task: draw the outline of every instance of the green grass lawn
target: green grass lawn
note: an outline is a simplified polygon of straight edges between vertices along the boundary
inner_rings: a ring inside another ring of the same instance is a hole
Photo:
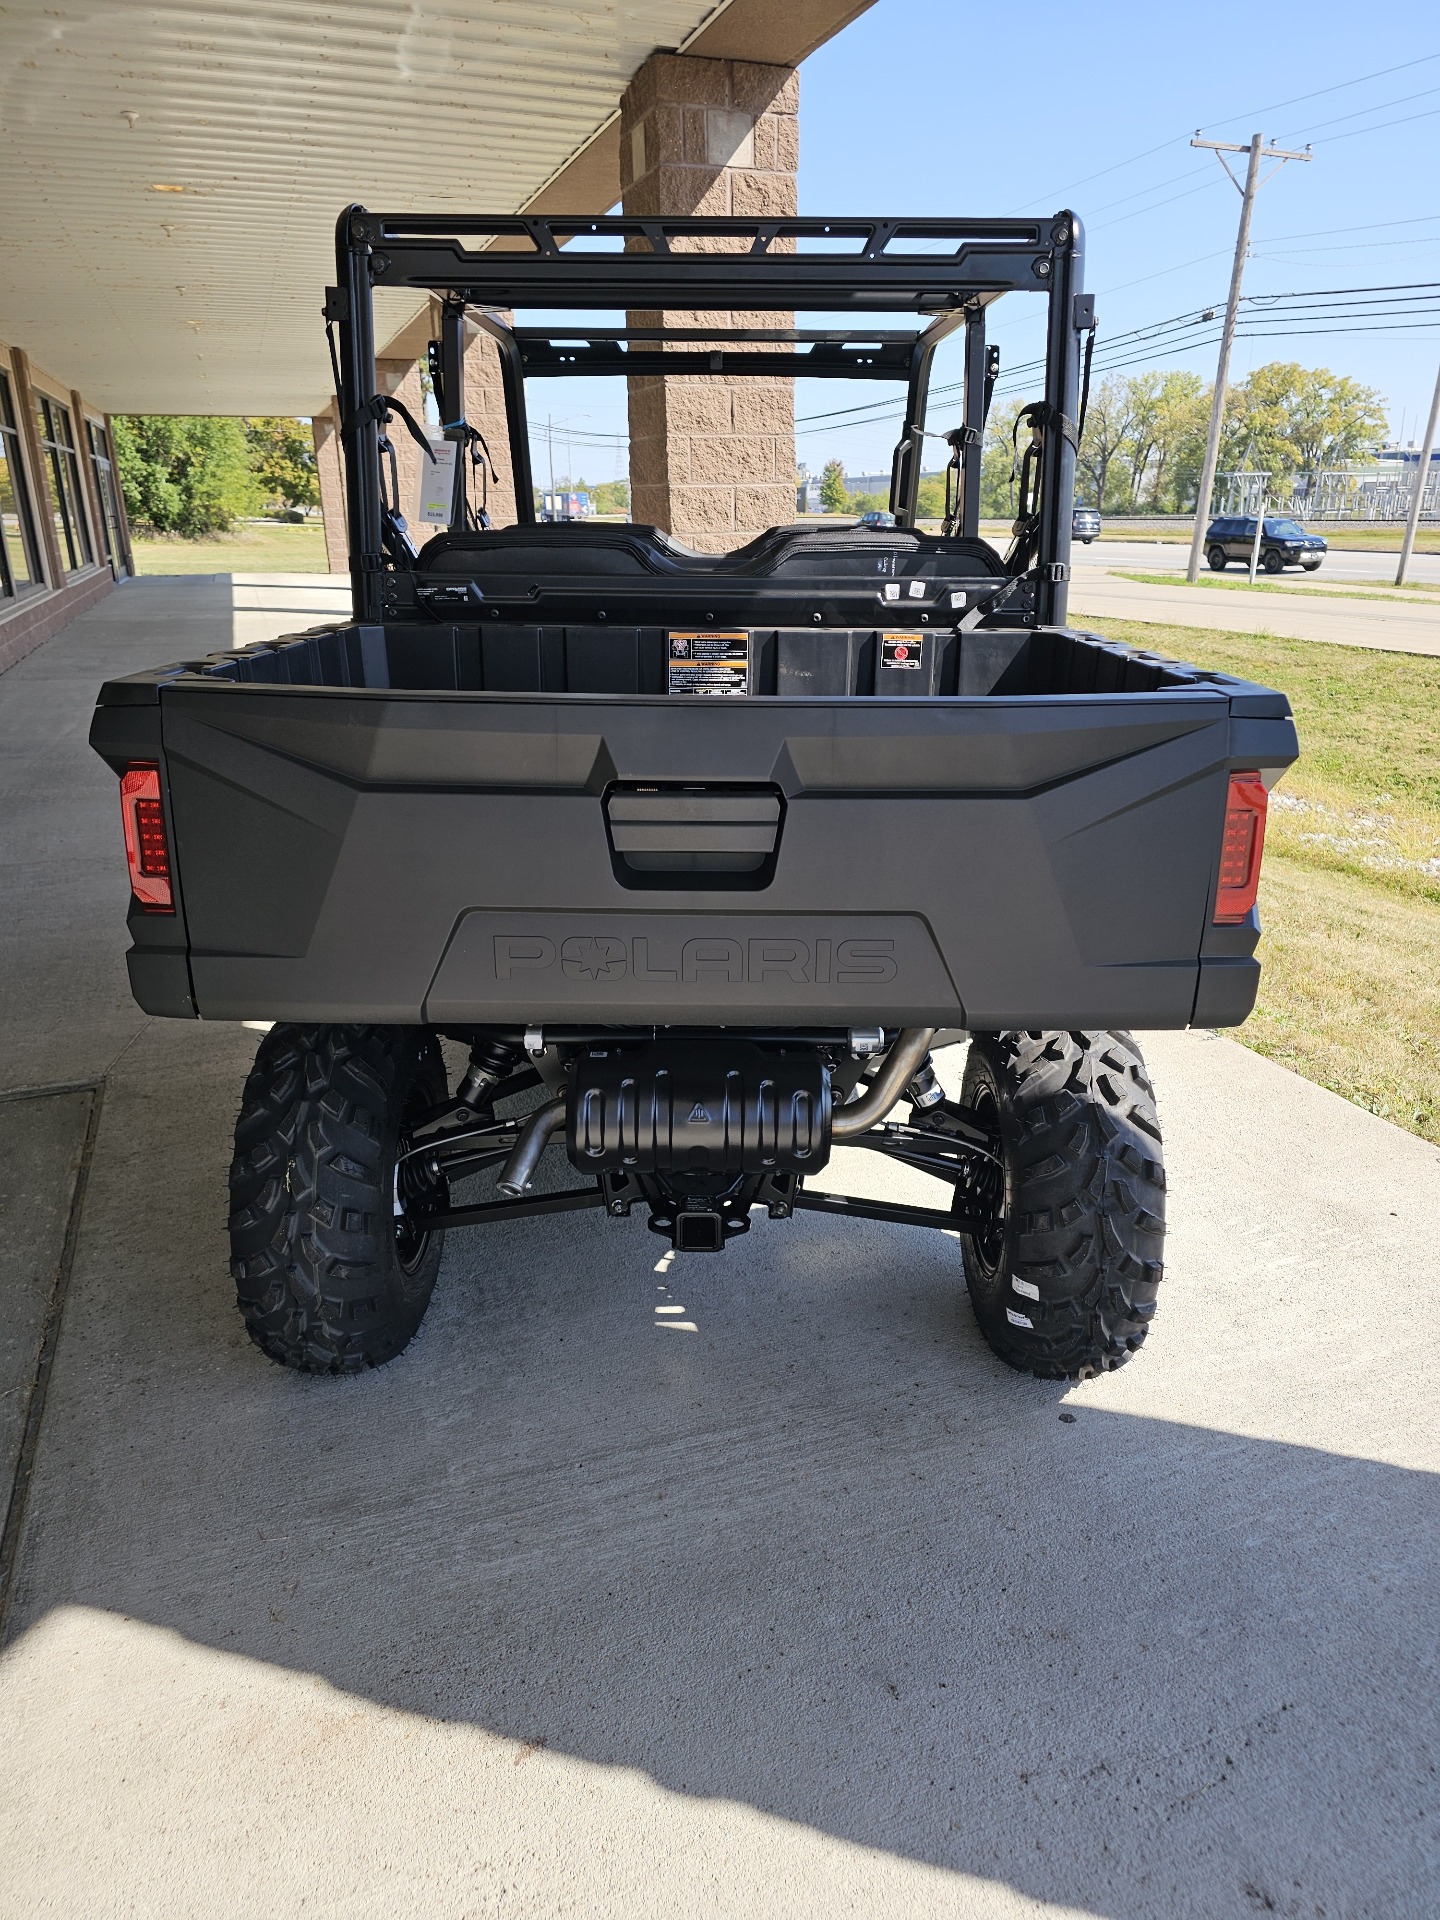
[[[171,537],[133,540],[137,575],[241,573],[246,572],[327,572],[323,523],[318,517],[303,523],[260,522],[243,524],[232,534],[200,540],[187,540]]]
[[[1214,589],[1247,592],[1308,592],[1333,597],[1338,595],[1349,599],[1394,601],[1398,593],[1401,604],[1409,604],[1403,596],[1418,593],[1421,597],[1415,604],[1440,604],[1440,592],[1430,583],[1407,582],[1403,588],[1390,587],[1388,592],[1365,591],[1366,587],[1385,586],[1383,582],[1354,583],[1316,580],[1310,575],[1259,578],[1252,584],[1247,577],[1227,578],[1206,574],[1191,584],[1182,575],[1135,572],[1116,568],[1107,570],[1110,577],[1161,586]],[[1428,602],[1423,596],[1427,587],[1431,597]]]
[[[1286,639],[1104,620],[1088,623],[1115,638],[1254,679],[1286,692],[1295,711],[1302,756],[1272,794],[1261,892],[1263,977],[1256,1012],[1235,1037],[1374,1112],[1440,1144],[1440,660]]]

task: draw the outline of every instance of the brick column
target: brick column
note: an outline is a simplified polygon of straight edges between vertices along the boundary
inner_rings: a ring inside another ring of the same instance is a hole
[[[312,435],[314,444],[328,567],[329,573],[346,573],[348,569],[348,533],[341,448],[334,401],[323,412],[312,416]]]
[[[488,509],[492,524],[498,527],[517,524],[517,510],[499,352],[493,340],[481,330],[468,324],[464,357],[465,408],[467,421],[483,435],[496,467],[489,480]],[[474,483],[473,470],[467,467],[467,501],[476,509],[481,503],[481,491]],[[499,313],[497,317],[508,324],[511,318],[509,313]]]
[[[621,169],[624,209],[629,214],[779,216],[795,214],[798,155],[798,75],[793,68],[658,53],[643,65],[621,98]],[[795,518],[793,381],[671,376],[629,380],[631,518],[663,527],[687,543],[712,552],[738,547],[766,528]],[[634,312],[631,326],[712,327],[717,336],[732,328],[787,326],[793,316],[773,313],[665,314]],[[749,242],[728,243],[744,252]]]

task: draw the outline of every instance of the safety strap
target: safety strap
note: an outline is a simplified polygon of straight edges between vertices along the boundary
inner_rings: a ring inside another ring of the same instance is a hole
[[[1079,442],[1083,437],[1090,391],[1092,364],[1096,338],[1096,327],[1092,324],[1088,331],[1082,381],[1082,386],[1076,440],[1076,448],[1078,453]]]
[[[342,438],[351,439],[365,421],[373,419],[387,425],[391,414],[397,414],[404,422],[411,435],[429,460],[434,461],[436,456],[430,440],[405,404],[394,396],[376,395],[352,412],[342,426]]]

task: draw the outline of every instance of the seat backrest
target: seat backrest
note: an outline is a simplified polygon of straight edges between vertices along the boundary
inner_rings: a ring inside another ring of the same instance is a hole
[[[508,582],[568,579],[674,576],[698,583],[705,577],[739,583],[769,579],[851,581],[883,575],[896,578],[1003,577],[1004,568],[996,551],[981,539],[947,539],[904,528],[780,526],[769,530],[739,549],[719,554],[699,553],[660,529],[647,525],[557,522],[439,535],[419,550],[416,573]]]

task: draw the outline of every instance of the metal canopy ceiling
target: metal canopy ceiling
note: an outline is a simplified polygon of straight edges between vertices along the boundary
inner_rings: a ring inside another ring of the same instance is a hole
[[[565,5],[553,0],[244,0],[244,5],[106,0],[68,6],[21,0],[0,10],[0,253],[0,338],[27,348],[35,364],[113,412],[307,414],[329,397],[330,377],[319,314],[323,287],[333,276],[334,218],[350,201],[437,212],[479,206],[601,212],[619,197],[615,111],[628,78],[660,46],[711,56],[795,62],[871,3],[865,0],[631,0]],[[398,332],[416,308],[413,293],[392,293],[378,332]]]

